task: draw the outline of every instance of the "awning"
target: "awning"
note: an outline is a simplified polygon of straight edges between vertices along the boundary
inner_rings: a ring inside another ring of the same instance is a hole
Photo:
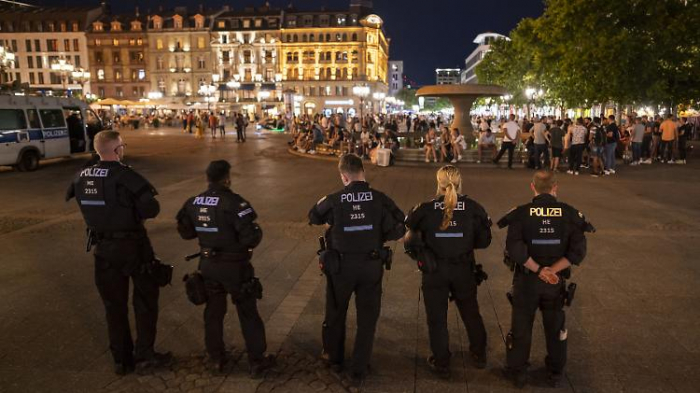
[[[272,83],[266,83],[261,85],[261,90],[265,90],[272,91],[276,90],[276,84]]]
[[[249,91],[254,91],[255,89],[255,84],[249,83],[247,84],[241,84],[238,90]]]

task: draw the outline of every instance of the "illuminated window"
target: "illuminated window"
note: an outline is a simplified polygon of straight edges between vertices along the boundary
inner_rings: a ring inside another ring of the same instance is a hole
[[[163,49],[163,43],[162,39],[157,39],[156,42],[156,48],[159,49]]]
[[[97,79],[100,80],[104,80],[105,78],[105,74],[104,69],[98,69],[97,72]]]
[[[99,22],[95,22],[93,25],[93,27],[94,31],[98,32],[102,32],[103,30],[103,24]]]
[[[113,46],[119,46],[119,40],[117,39],[113,39]]]
[[[177,29],[182,29],[183,25],[183,20],[181,16],[177,15],[176,14],[173,18],[174,28]]]
[[[217,26],[219,28],[225,28],[226,26],[226,25],[225,21],[218,21]]]
[[[121,31],[121,23],[115,21],[111,23],[111,30],[114,31]]]
[[[205,47],[205,38],[203,37],[198,37],[197,42],[197,48],[200,49],[204,49]]]
[[[259,27],[258,28],[262,26],[262,19],[256,19],[255,22],[255,27]]]
[[[131,24],[131,30],[134,31],[138,31],[142,30],[142,26],[140,21],[132,21]]]

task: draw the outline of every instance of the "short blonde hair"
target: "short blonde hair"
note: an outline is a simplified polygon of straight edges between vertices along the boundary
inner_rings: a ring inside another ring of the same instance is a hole
[[[555,176],[553,172],[544,170],[540,170],[535,173],[532,180],[532,183],[537,193],[542,194],[550,193],[557,184]]]
[[[106,131],[102,131],[96,134],[94,141],[95,150],[96,150],[98,154],[109,153],[110,146],[114,141],[118,141],[120,137],[120,133],[117,131],[110,130]]]

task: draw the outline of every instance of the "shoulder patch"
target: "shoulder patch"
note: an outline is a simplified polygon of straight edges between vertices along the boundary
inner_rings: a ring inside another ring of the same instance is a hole
[[[584,216],[579,210],[578,213],[579,218],[584,219]]]

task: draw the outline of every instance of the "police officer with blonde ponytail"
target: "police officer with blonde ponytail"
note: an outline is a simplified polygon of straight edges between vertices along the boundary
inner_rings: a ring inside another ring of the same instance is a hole
[[[486,248],[491,244],[491,221],[484,208],[477,202],[461,194],[462,182],[460,172],[456,167],[449,165],[441,168],[437,173],[437,197],[414,208],[407,217],[405,222],[408,229],[404,245],[409,256],[416,260],[422,273],[422,288],[427,318],[432,355],[428,359],[428,367],[435,373],[444,378],[450,378],[450,353],[447,321],[448,303],[450,299],[454,300],[468,333],[472,361],[477,368],[485,368],[487,336],[477,301],[477,286],[487,277],[475,260],[474,250]]]

